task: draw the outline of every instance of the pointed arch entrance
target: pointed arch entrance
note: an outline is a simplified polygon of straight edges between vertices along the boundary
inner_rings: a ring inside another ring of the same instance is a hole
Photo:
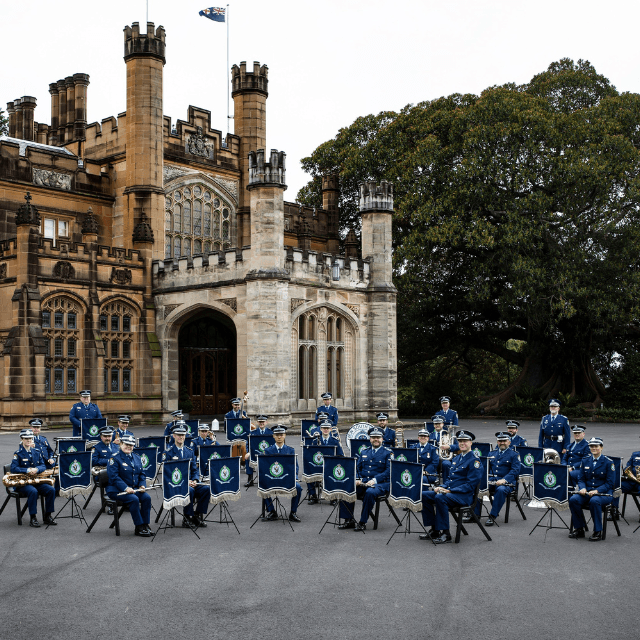
[[[230,399],[236,395],[236,332],[232,321],[223,315],[210,310],[200,312],[189,319],[181,328],[178,336],[180,384],[181,395],[186,391],[193,405],[190,414],[194,416],[224,413],[229,406]]]

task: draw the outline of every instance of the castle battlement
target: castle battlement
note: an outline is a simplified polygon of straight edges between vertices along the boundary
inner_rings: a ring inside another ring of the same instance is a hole
[[[383,180],[379,185],[374,182],[366,182],[360,183],[360,193],[359,204],[360,212],[372,210],[380,210],[393,211],[393,185]]]
[[[149,56],[158,58],[165,64],[165,50],[166,34],[163,26],[159,26],[154,32],[154,23],[148,21],[146,34],[140,34],[140,23],[134,22],[131,27],[127,26],[124,29],[124,57],[125,61],[133,57],[140,56]]]
[[[268,66],[264,65],[260,66],[260,62],[254,61],[253,66],[253,72],[247,72],[247,65],[246,61],[242,61],[239,66],[234,64],[231,69],[232,89],[232,97],[242,92],[261,93],[268,97]]]
[[[256,151],[251,151],[248,156],[249,160],[249,177],[248,188],[256,185],[267,184],[286,185],[286,169],[285,165],[286,153],[275,149],[271,150],[269,162],[265,162],[265,152],[263,148]]]

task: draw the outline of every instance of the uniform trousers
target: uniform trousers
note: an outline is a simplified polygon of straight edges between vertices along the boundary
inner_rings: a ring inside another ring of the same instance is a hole
[[[423,524],[438,530],[449,530],[449,507],[466,506],[470,506],[472,499],[466,494],[449,493],[445,494],[432,491],[427,491],[422,493],[423,517]]]
[[[362,508],[359,522],[365,524],[372,513],[375,506],[376,499],[389,491],[389,483],[379,483],[370,488],[359,484],[356,488],[357,498],[362,500]],[[350,519],[354,517],[353,506],[343,502],[340,503],[340,518],[346,519]]]
[[[40,484],[36,485],[27,485],[18,489],[19,495],[27,498],[28,510],[30,515],[36,515],[37,513],[38,495],[43,495],[45,498],[45,513],[52,513],[54,510],[55,490],[53,486],[49,484]]]
[[[207,512],[210,495],[210,490],[209,486],[203,485],[198,485],[195,487],[189,487],[190,503],[184,507],[184,515],[191,517],[194,515],[194,503],[198,504],[196,511],[200,514],[204,514]]]
[[[582,507],[588,505],[592,517],[594,533],[602,530],[602,515],[603,507],[611,503],[614,497],[610,496],[594,496],[575,494],[569,498],[569,506],[571,511],[574,528],[582,528],[586,527],[586,523],[583,512]]]
[[[491,493],[493,496],[493,503],[490,512],[490,517],[497,518],[508,496],[513,490],[512,488],[506,485],[490,486]],[[476,515],[481,516],[482,500],[479,496],[475,510]]]
[[[147,492],[141,492],[137,493],[127,494],[118,496],[116,493],[108,493],[109,498],[117,500],[119,503],[128,507],[134,524],[137,526],[150,523],[151,498]]]

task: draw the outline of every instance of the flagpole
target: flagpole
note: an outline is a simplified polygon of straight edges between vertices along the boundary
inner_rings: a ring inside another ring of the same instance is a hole
[[[149,0],[146,0],[146,22],[148,25],[149,19]]]
[[[230,132],[230,111],[229,107],[230,103],[229,96],[230,87],[229,70],[229,4],[227,4],[226,7],[227,39],[227,102],[227,134],[231,133]]]

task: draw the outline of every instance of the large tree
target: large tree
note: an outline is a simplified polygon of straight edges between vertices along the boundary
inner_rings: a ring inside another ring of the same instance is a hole
[[[360,118],[302,161],[313,180],[298,194],[301,201],[318,204],[320,175],[338,171],[342,180],[343,229],[356,225],[357,182],[385,179],[395,184],[394,251],[395,281],[399,290],[399,372],[454,351],[461,354],[473,349],[495,354],[522,367],[520,376],[507,388],[484,399],[479,407],[488,409],[505,403],[523,384],[536,389],[541,398],[563,392],[584,401],[599,402],[606,391],[593,365],[638,334],[640,311],[640,95],[619,92],[586,61],[558,61],[523,86],[509,85],[488,88],[480,95],[455,95],[406,107],[400,112]],[[519,352],[506,347],[509,339],[526,342]]]
[[[0,108],[0,135],[8,135],[8,119],[4,114],[4,112],[2,108]]]

